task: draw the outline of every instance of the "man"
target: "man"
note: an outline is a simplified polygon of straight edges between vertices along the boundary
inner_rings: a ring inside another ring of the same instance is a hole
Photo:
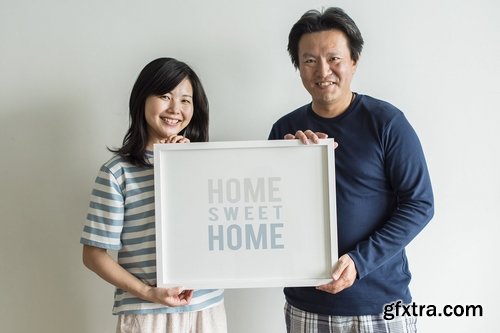
[[[305,143],[332,136],[338,145],[335,152],[337,201],[338,247],[340,258],[333,268],[331,283],[314,288],[285,288],[286,303],[285,308],[287,332],[416,332],[416,318],[408,316],[398,317],[391,321],[383,321],[384,305],[399,301],[410,303],[412,298],[408,287],[411,277],[404,248],[425,226],[433,216],[433,195],[425,159],[417,136],[401,111],[389,103],[351,91],[351,81],[356,70],[363,43],[361,33],[352,19],[341,8],[330,8],[322,12],[308,10],[290,30],[288,49],[293,64],[299,71],[304,86],[313,101],[284,116],[273,125],[269,139],[299,139]]]

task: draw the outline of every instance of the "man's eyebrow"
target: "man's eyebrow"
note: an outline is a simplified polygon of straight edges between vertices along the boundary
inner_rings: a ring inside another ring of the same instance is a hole
[[[300,56],[305,57],[316,57],[314,54],[307,52],[300,54]]]

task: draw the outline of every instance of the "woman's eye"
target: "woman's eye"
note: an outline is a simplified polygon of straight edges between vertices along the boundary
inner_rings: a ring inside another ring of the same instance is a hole
[[[170,100],[170,96],[168,95],[161,95],[160,98],[164,100],[169,101]]]

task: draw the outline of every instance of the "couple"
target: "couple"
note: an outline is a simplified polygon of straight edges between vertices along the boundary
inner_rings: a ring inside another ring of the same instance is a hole
[[[401,111],[386,102],[353,92],[350,87],[363,45],[363,38],[354,21],[340,8],[329,8],[322,12],[309,10],[294,24],[289,35],[288,50],[293,64],[299,71],[304,86],[312,98],[311,102],[284,116],[272,126],[269,139],[298,139],[305,143],[330,136],[336,139],[336,175],[338,240],[340,257],[333,269],[331,283],[314,288],[285,288],[285,319],[288,332],[416,332],[416,317],[404,316],[385,321],[382,313],[384,305],[400,300],[404,303],[412,302],[409,289],[410,275],[404,248],[425,226],[433,216],[433,194],[424,156],[417,136]],[[153,143],[183,143],[208,141],[208,102],[199,78],[185,63],[169,58],[161,58],[151,62],[142,70],[133,87],[130,98],[130,127],[124,138],[122,147],[113,151],[116,155],[102,166],[96,179],[82,238],[84,264],[116,288],[113,313],[118,315],[117,332],[227,332],[222,290],[192,290],[156,288],[153,169]],[[118,261],[112,260],[108,250],[118,250]]]

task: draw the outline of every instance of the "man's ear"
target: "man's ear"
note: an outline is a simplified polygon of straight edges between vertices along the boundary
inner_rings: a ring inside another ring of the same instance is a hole
[[[354,74],[356,71],[358,66],[359,60],[360,62],[361,55],[359,55],[357,60],[353,60]]]

